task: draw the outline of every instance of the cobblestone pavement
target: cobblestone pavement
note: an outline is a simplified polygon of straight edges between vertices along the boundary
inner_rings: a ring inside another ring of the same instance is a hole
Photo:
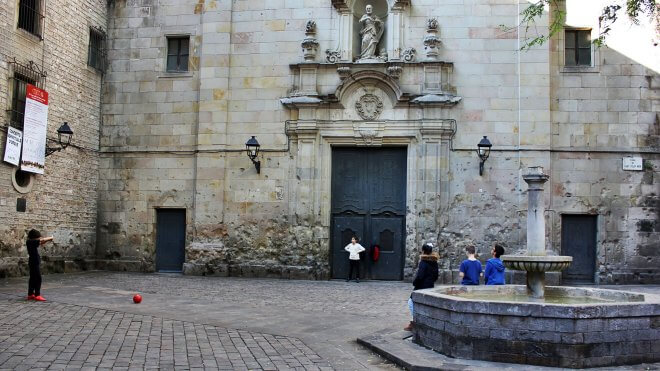
[[[384,369],[395,370],[395,366],[357,344],[355,338],[390,326],[400,329],[408,319],[406,301],[411,288],[409,283],[389,282],[298,281],[271,279],[252,279],[106,272],[44,276],[43,294],[49,301],[45,303],[25,302],[26,278],[9,279],[0,284],[0,369],[49,367],[53,369],[95,367],[101,368],[222,369],[330,369],[345,370]],[[143,303],[136,305],[131,302],[132,294],[138,292],[143,295]]]
[[[175,369],[272,370],[314,370],[333,369],[326,362],[297,338],[227,329],[189,322],[58,303],[40,303],[8,298],[4,294],[0,301],[0,369],[69,369],[88,368],[121,370],[126,369]]]
[[[146,294],[165,294],[178,297],[202,299],[206,302],[214,302],[223,303],[231,300],[244,306],[271,308],[275,307],[308,311],[318,314],[335,312],[340,310],[374,318],[390,318],[389,309],[407,309],[406,301],[412,289],[411,283],[379,281],[363,281],[359,283],[339,281],[319,281],[208,277],[163,274],[105,273],[80,274],[84,281],[84,286],[92,288],[102,287]],[[75,275],[52,275],[57,279],[49,283],[52,287],[77,285]]]
[[[406,302],[411,290],[410,283],[392,282],[295,281],[291,280],[230,278],[111,272],[88,272],[77,274],[46,275],[42,292],[49,302],[41,303],[25,301],[27,277],[0,280],[0,369],[149,369],[283,369],[394,370],[398,368],[356,343],[356,338],[388,328],[398,330],[409,321]],[[660,293],[660,286],[615,286],[607,288]],[[141,293],[144,299],[140,305],[132,304],[133,293]],[[478,369],[475,363],[467,368]]]

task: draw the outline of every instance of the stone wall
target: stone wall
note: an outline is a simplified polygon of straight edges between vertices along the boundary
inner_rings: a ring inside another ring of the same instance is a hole
[[[56,272],[88,268],[95,258],[96,234],[98,167],[98,142],[99,138],[101,74],[87,65],[89,30],[90,26],[106,29],[107,15],[104,1],[76,0],[45,1],[45,27],[41,39],[17,27],[18,1],[6,1],[0,9],[0,37],[0,102],[3,106],[0,138],[3,156],[10,116],[9,111],[11,103],[10,84],[14,69],[13,60],[25,65],[32,61],[47,74],[42,85],[49,93],[48,138],[57,138],[56,130],[66,120],[74,132],[71,146],[46,158],[45,174],[32,176],[32,190],[24,194],[17,191],[12,184],[13,165],[3,162],[0,166],[0,264],[0,276],[27,274],[27,254],[25,243],[27,231],[32,228],[38,229],[45,235],[54,235],[54,243],[45,246],[42,251],[44,271]],[[17,198],[26,198],[26,212],[17,212]]]
[[[413,341],[450,357],[567,368],[597,367],[657,362],[660,357],[657,344],[660,334],[657,330],[659,317],[654,315],[660,302],[657,295],[628,293],[610,290],[556,287],[547,286],[546,297],[538,303],[513,300],[526,296],[527,287],[516,285],[492,287],[468,286],[421,290],[413,292],[414,314]]]
[[[552,121],[551,145],[553,150],[550,178],[552,191],[548,199],[552,209],[549,239],[554,250],[560,253],[561,233],[561,214],[587,214],[598,215],[598,245],[595,281],[605,283],[642,283],[657,282],[660,278],[660,143],[660,78],[658,74],[660,53],[654,45],[658,36],[650,26],[633,27],[625,18],[613,28],[607,47],[593,50],[593,67],[565,67],[563,50],[564,34],[560,32],[551,44],[552,68],[550,74]],[[597,36],[597,19],[598,7],[584,7],[581,12],[574,12],[567,20],[567,25],[573,28],[592,29],[592,39]],[[622,165],[623,157],[640,156],[644,162],[642,171],[624,171]],[[577,2],[566,2],[567,10],[576,9]]]
[[[546,196],[549,213],[548,250],[561,252],[561,213],[599,213],[598,279],[602,282],[657,282],[657,252],[653,245],[658,237],[657,187],[658,145],[656,73],[641,62],[605,48],[596,53],[599,71],[563,71],[560,61],[561,36],[541,47],[519,54],[522,33],[502,30],[500,24],[515,25],[524,2],[512,1],[441,5],[426,1],[390,1],[389,25],[402,20],[401,27],[386,36],[391,57],[406,47],[417,49],[417,62],[426,59],[424,43],[428,17],[436,17],[440,25],[440,60],[446,61],[441,90],[463,98],[458,104],[433,107],[411,104],[385,87],[372,83],[386,104],[379,122],[366,129],[352,110],[356,97],[335,64],[326,63],[324,50],[337,50],[340,60],[354,51],[343,33],[348,31],[352,1],[291,1],[287,0],[214,2],[115,1],[109,25],[111,66],[104,84],[98,255],[110,268],[154,270],[156,209],[163,208],[187,209],[186,273],[324,278],[329,275],[330,159],[331,146],[405,145],[409,148],[407,233],[404,277],[412,277],[422,241],[439,243],[443,282],[453,282],[466,245],[475,243],[484,261],[493,242],[505,243],[509,253],[525,249],[526,186],[519,175],[527,166],[542,165],[551,176]],[[400,77],[392,77],[386,68],[361,83],[390,79],[406,93],[413,96],[429,93],[423,64],[404,64]],[[165,73],[166,35],[191,35],[190,72],[176,75]],[[313,63],[302,64],[301,44],[307,20],[315,20],[319,53]],[[485,134],[495,144],[483,176],[479,177],[475,146]],[[260,175],[242,151],[249,136],[256,134],[262,149]],[[634,173],[621,171],[621,157],[643,152],[647,170]],[[328,101],[320,106],[294,103],[300,96]],[[367,143],[359,132],[375,130],[375,141]],[[354,73],[363,67],[345,60]],[[330,103],[335,92],[346,93]],[[546,16],[538,24],[541,28],[549,22]],[[283,106],[280,97],[292,98]]]
[[[103,110],[104,124],[102,128],[99,193],[100,208],[97,252],[100,266],[110,269],[155,270],[156,208],[175,207],[186,209],[187,244],[192,242],[195,201],[193,195],[197,179],[208,178],[203,172],[197,172],[198,160],[195,155],[200,114],[200,102],[201,10],[196,2],[116,1],[110,7],[108,58],[111,62],[104,82],[103,95]],[[190,35],[190,60],[188,73],[166,73],[167,35]]]
[[[520,65],[504,50],[490,55],[490,63],[483,67],[494,72],[506,68],[521,71],[520,79],[509,88],[498,82],[499,98],[475,103],[474,112],[461,113],[478,117],[469,127],[459,128],[453,148],[460,148],[463,128],[467,132],[483,130],[494,144],[484,177],[452,182],[449,208],[439,238],[439,245],[461,247],[468,243],[476,244],[484,262],[493,243],[500,242],[514,252],[525,248],[525,226],[526,186],[518,176],[519,170],[535,164],[544,166],[551,179],[546,191],[547,219],[547,249],[553,254],[561,254],[561,220],[563,214],[596,215],[598,222],[596,271],[594,281],[602,283],[645,283],[658,281],[659,218],[658,165],[660,158],[660,118],[657,113],[660,102],[660,84],[657,61],[660,56],[653,46],[655,32],[648,26],[633,27],[624,19],[613,30],[607,47],[592,49],[593,67],[571,68],[564,65],[564,33],[560,32],[551,41],[547,50],[531,50],[520,54]],[[576,1],[567,1],[567,27],[592,30],[592,37],[597,37],[599,8]],[[451,162],[453,180],[459,179],[465,171],[476,172],[478,160],[474,154],[453,152]],[[449,249],[440,265],[446,269],[443,282],[456,282],[456,268],[464,256],[462,248]],[[623,171],[622,158],[630,156],[643,157],[643,171]],[[480,100],[483,93],[459,85],[458,92],[464,97],[463,106],[467,111],[472,93]],[[462,142],[466,146],[479,142],[477,137]],[[454,59],[457,72],[461,65]],[[479,85],[490,85],[489,79]],[[526,123],[525,113],[532,118]],[[500,116],[504,122],[493,120]]]

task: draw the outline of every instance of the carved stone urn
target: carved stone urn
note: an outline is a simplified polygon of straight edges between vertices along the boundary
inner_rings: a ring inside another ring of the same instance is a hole
[[[441,42],[438,36],[438,31],[439,25],[437,19],[433,18],[427,19],[427,35],[423,38],[423,44],[425,45],[426,57],[427,60],[438,60],[439,54],[439,46]]]
[[[313,62],[316,57],[319,45],[315,37],[316,33],[316,25],[315,21],[309,20],[306,24],[305,34],[305,38],[301,44],[303,51],[303,57],[305,62]]]

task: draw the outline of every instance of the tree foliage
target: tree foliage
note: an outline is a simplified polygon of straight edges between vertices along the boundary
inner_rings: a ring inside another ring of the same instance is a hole
[[[566,13],[559,4],[561,0],[537,0],[520,13],[521,17],[520,25],[524,32],[524,37],[521,50],[526,50],[535,46],[539,46],[545,43],[554,35],[563,29],[566,17]],[[611,4],[604,7],[599,18],[599,36],[592,42],[599,47],[605,45],[606,39],[610,32],[614,23],[618,20],[622,12],[635,24],[639,24],[642,17],[647,17],[651,22],[656,24],[656,31],[660,36],[660,27],[659,23],[660,13],[660,5],[654,0],[612,0]],[[551,20],[547,34],[543,33],[539,33],[535,25],[537,20],[542,17],[546,9],[550,9],[550,14]]]

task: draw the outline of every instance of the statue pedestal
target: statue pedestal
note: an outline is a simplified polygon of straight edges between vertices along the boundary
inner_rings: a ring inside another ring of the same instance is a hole
[[[356,60],[355,63],[384,63],[386,62],[386,58],[384,57],[372,57],[368,58],[364,58]]]

